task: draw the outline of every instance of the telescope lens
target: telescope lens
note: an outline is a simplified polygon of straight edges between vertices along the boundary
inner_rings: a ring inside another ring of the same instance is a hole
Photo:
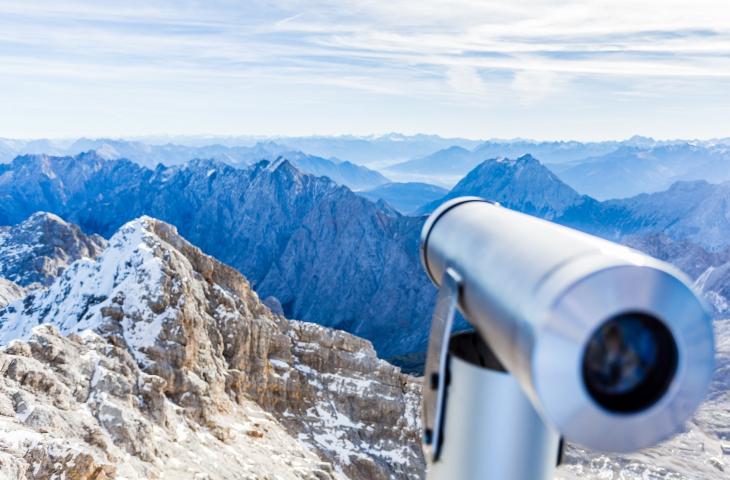
[[[584,382],[588,391],[595,401],[607,410],[620,413],[632,413],[640,411],[652,405],[664,395],[674,376],[677,364],[677,348],[671,333],[664,324],[655,317],[638,313],[627,313],[610,319],[601,325],[591,338],[584,353],[582,370]]]

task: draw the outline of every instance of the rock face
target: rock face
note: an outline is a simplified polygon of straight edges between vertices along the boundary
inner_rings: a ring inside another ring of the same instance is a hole
[[[172,479],[220,479],[263,478],[268,474],[277,478],[323,480],[341,477],[330,464],[305,447],[270,414],[250,400],[222,401],[209,411],[205,421],[198,420],[186,409],[169,400],[164,393],[165,382],[161,378],[144,373],[126,348],[115,346],[91,331],[63,336],[51,324],[34,328],[28,340],[11,342],[0,355],[0,478],[18,480],[66,479],[71,480],[103,480],[119,478]]]
[[[5,226],[0,228],[0,276],[26,287],[47,286],[71,263],[80,258],[95,258],[105,247],[107,241],[98,235],[87,236],[77,226],[67,223],[57,216],[46,212],[37,212],[19,224],[11,227]]]
[[[22,298],[26,295],[26,289],[4,278],[0,278],[0,307],[3,307],[9,303],[15,300]]]
[[[434,289],[422,270],[418,256],[418,238],[423,218],[404,217],[386,206],[374,204],[326,178],[301,174],[289,161],[261,162],[245,170],[210,161],[194,161],[185,166],[149,170],[126,160],[106,160],[90,153],[74,157],[20,156],[10,165],[0,167],[0,194],[9,200],[0,204],[0,223],[15,223],[31,214],[32,206],[55,212],[85,230],[109,236],[123,223],[146,213],[177,226],[183,234],[206,252],[237,268],[249,279],[262,298],[277,297],[287,316],[347,330],[372,341],[382,357],[425,349],[427,330],[424,326],[433,304]],[[383,324],[404,334],[395,337]]]
[[[9,432],[21,423],[29,438],[40,433],[54,456],[45,462],[53,469],[60,458],[70,458],[68,450],[51,448],[52,440],[68,436],[96,447],[78,446],[90,471],[134,471],[133,477],[178,478],[185,471],[207,474],[209,478],[244,478],[237,471],[275,474],[284,468],[290,478],[332,478],[339,474],[352,478],[419,478],[424,474],[417,419],[419,387],[412,378],[377,358],[370,343],[350,335],[311,324],[289,321],[265,308],[240,273],[206,255],[179,236],[174,227],[146,216],[123,226],[110,240],[107,248],[96,260],[81,259],[72,264],[50,287],[6,306],[0,313],[0,343],[8,345],[1,364],[8,392],[22,391],[5,402]],[[29,461],[29,442],[22,441],[4,449],[19,470]],[[18,357],[23,367],[9,368]],[[284,443],[289,450],[275,454]],[[252,442],[260,447],[247,453]],[[88,430],[89,440],[78,437]]]

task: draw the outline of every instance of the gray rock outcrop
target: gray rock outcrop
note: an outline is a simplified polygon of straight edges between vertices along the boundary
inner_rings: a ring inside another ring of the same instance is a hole
[[[419,383],[377,357],[370,343],[346,333],[303,322],[290,321],[269,311],[260,301],[246,280],[235,270],[206,255],[179,236],[174,227],[146,216],[125,225],[111,238],[107,249],[94,261],[82,259],[72,264],[48,289],[36,291],[0,311],[0,344],[5,344],[4,381],[12,383],[4,391],[18,390],[40,408],[18,406],[10,395],[8,414],[37,434],[47,430],[59,439],[87,429],[112,449],[77,447],[82,452],[93,451],[87,463],[95,469],[109,467],[107,475],[126,467],[151,478],[172,478],[166,464],[172,461],[165,442],[174,443],[186,428],[197,437],[184,448],[202,456],[206,450],[196,452],[203,436],[210,441],[200,449],[220,449],[221,469],[206,461],[193,468],[194,460],[179,460],[181,468],[193,469],[212,478],[247,478],[233,475],[243,461],[252,472],[277,472],[283,462],[302,457],[307,459],[301,478],[330,478],[336,474],[355,479],[421,478],[424,469],[418,423]],[[292,452],[281,454],[270,464],[262,460],[266,455],[248,458],[246,442],[258,441],[262,444],[288,434]],[[60,402],[65,410],[84,410],[78,425],[66,425],[66,415],[45,412]],[[28,462],[29,451],[23,445],[6,449],[19,469]],[[242,409],[256,410],[248,417],[266,419],[264,426],[235,421]],[[22,356],[34,358],[24,368],[38,373],[18,373],[7,365]],[[29,424],[30,412],[37,412],[43,415]],[[169,451],[180,452],[181,445]]]

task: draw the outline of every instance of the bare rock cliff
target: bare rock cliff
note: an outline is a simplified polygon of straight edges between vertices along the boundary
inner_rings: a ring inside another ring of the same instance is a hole
[[[174,227],[145,216],[125,225],[110,239],[108,248],[96,259],[81,259],[71,265],[48,289],[36,291],[0,310],[0,343],[7,345],[0,361],[4,383],[0,429],[42,436],[47,455],[57,455],[40,462],[24,440],[0,448],[8,463],[24,475],[9,478],[49,478],[31,471],[41,465],[67,478],[114,478],[123,470],[151,478],[267,478],[263,473],[291,478],[421,478],[424,466],[419,446],[418,411],[419,384],[377,357],[370,343],[346,333],[307,323],[286,320],[263,305],[240,273],[205,255],[178,235]],[[71,473],[67,463],[89,466],[82,474]],[[49,448],[57,438],[61,449]]]

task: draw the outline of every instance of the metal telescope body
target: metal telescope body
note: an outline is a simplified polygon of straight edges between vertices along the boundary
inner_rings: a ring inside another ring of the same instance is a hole
[[[628,452],[652,446],[678,432],[703,400],[714,369],[714,341],[709,313],[682,273],[665,263],[628,248],[473,197],[461,197],[443,204],[427,220],[421,236],[421,257],[428,275],[440,290],[432,324],[424,380],[424,448],[429,460],[429,478],[535,480],[550,478],[558,461],[560,438],[602,452]],[[450,338],[456,307],[477,330],[470,338]]]

